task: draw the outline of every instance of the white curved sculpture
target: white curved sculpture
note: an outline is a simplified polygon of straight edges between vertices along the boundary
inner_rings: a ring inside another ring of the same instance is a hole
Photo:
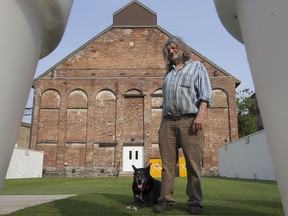
[[[287,111],[288,103],[287,97],[288,91],[288,71],[287,67],[288,55],[288,12],[288,0],[214,0],[215,6],[221,21],[229,33],[237,39],[245,44],[247,54],[257,95],[257,99],[259,104],[266,135],[269,144],[269,148],[276,176],[280,194],[285,213],[288,216],[288,144],[287,138],[288,130],[288,115]]]
[[[1,105],[0,110],[0,190],[2,189],[4,181],[21,122],[27,100],[34,76],[38,60],[47,55],[54,50],[60,41],[64,32],[68,19],[69,14],[74,0],[1,0],[0,5],[0,25],[1,29],[0,52],[1,63],[0,96]]]

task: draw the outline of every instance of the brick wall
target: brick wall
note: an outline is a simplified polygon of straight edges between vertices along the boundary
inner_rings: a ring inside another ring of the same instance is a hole
[[[27,149],[29,148],[30,138],[31,125],[26,123],[22,123],[19,129],[19,130],[16,141],[17,147],[22,148],[27,148]]]
[[[162,54],[162,45],[167,39],[169,35],[158,28],[126,28],[110,28],[81,47],[59,63],[53,68],[34,80],[34,106],[31,142],[32,148],[45,151],[44,166],[46,170],[58,170],[63,173],[66,169],[66,175],[94,176],[106,172],[110,175],[123,171],[123,146],[144,146],[144,165],[148,163],[150,158],[159,158],[158,143],[158,132],[161,115],[160,107],[162,100],[161,90],[163,76],[165,72]],[[213,89],[214,101],[206,114],[205,134],[204,170],[217,168],[217,148],[222,145],[238,138],[236,108],[235,85],[236,80],[204,57],[194,52],[193,59],[203,62],[209,73]]]

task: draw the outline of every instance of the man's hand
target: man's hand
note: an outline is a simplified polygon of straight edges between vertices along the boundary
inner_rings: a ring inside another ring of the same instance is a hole
[[[199,131],[197,130],[202,130],[203,125],[204,121],[204,117],[205,113],[206,110],[208,105],[207,102],[203,101],[200,102],[199,110],[192,124],[192,128],[194,132]]]
[[[195,118],[192,125],[193,131],[195,132],[199,130],[202,130],[202,126],[204,118],[201,114],[200,116],[199,113],[198,113]]]

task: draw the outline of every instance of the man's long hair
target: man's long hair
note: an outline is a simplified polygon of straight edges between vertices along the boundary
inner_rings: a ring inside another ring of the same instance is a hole
[[[163,51],[162,49],[163,54],[164,62],[165,60],[166,68],[167,72],[171,71],[171,70],[173,66],[173,62],[170,60],[168,50],[167,51],[168,45],[173,44],[177,49],[181,50],[183,54],[182,55],[183,62],[190,60],[191,56],[191,51],[189,48],[180,38],[176,37],[172,37],[167,40],[167,41],[163,46]]]

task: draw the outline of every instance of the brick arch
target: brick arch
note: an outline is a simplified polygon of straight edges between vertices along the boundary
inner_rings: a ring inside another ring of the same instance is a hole
[[[158,94],[156,95],[160,94],[158,95],[162,94],[162,88],[160,88],[156,89],[153,93],[154,94]]]
[[[75,89],[70,92],[68,96],[67,107],[67,114],[66,139],[68,143],[76,143],[80,142],[82,143],[86,143],[87,124],[88,116],[87,117],[88,98],[87,94],[84,90],[80,89]]]
[[[49,89],[44,91],[40,98],[40,104],[38,114],[39,118],[38,122],[39,122],[37,129],[37,139],[38,141],[37,148],[45,152],[44,157],[44,163],[48,166],[52,166],[50,167],[56,166],[57,162],[56,161],[57,149],[56,151],[55,145],[57,145],[58,141],[59,122],[60,108],[61,98],[60,94],[57,90],[53,89]]]
[[[60,94],[57,90],[53,89],[49,89],[45,91],[44,91],[42,95],[41,94],[40,107],[51,108],[59,108],[60,106],[60,102],[61,98]]]
[[[152,99],[152,109],[156,108],[160,108],[161,104],[162,106],[163,99],[162,88],[160,88],[156,89],[151,95]]]
[[[137,89],[131,89],[129,90],[124,94],[129,95],[140,95],[138,94],[142,95],[143,94],[141,90]]]
[[[141,146],[144,142],[144,134],[143,136],[144,128],[144,96],[141,90],[134,88],[129,90],[124,94],[124,109],[123,107],[124,113],[124,144],[135,145],[137,142],[137,145],[141,144]]]
[[[38,140],[48,142],[56,142],[58,139],[58,130],[59,124],[58,126],[59,116],[59,111],[61,98],[59,93],[57,90],[53,89],[47,89],[41,96],[41,98],[39,112],[39,119],[38,136]]]
[[[66,117],[67,115],[66,130],[65,157],[65,162],[67,162],[69,166],[77,166],[81,167],[85,165],[84,155],[86,154],[87,132],[88,112],[87,107],[88,109],[88,98],[87,94],[84,90],[80,89],[74,89],[68,94],[67,103],[67,110]]]
[[[162,116],[162,110],[161,106],[163,102],[162,88],[158,88],[151,94],[152,100],[152,110],[151,127],[152,125],[151,134],[151,139],[152,143],[157,144],[158,142],[158,131],[159,129]]]
[[[228,95],[227,91],[223,89],[219,88],[214,88],[212,91],[213,97],[213,101],[211,105],[211,107],[227,107],[229,106]]]
[[[113,91],[112,91],[108,89],[104,89],[106,90],[102,90],[96,95],[95,106],[95,122],[97,122],[97,124],[95,124],[95,131],[94,140],[99,143],[115,143],[116,137],[116,96]]]
[[[67,105],[68,108],[87,108],[88,106],[88,98],[87,94],[84,90],[80,89],[76,89],[72,91],[71,91],[68,96],[68,100]]]
[[[116,100],[116,96],[114,92],[112,90],[106,89],[105,90],[101,90],[96,96],[96,100]]]
[[[210,124],[205,126],[209,127],[209,134],[205,134],[205,138],[207,143],[204,147],[204,162],[205,160],[209,163],[203,165],[205,168],[209,168],[205,166],[217,167],[217,160],[218,162],[217,154],[217,150],[220,145],[227,142],[231,140],[230,115],[229,99],[228,94],[224,89],[218,88],[212,89],[213,97],[213,101],[207,112],[208,116],[207,120]]]

